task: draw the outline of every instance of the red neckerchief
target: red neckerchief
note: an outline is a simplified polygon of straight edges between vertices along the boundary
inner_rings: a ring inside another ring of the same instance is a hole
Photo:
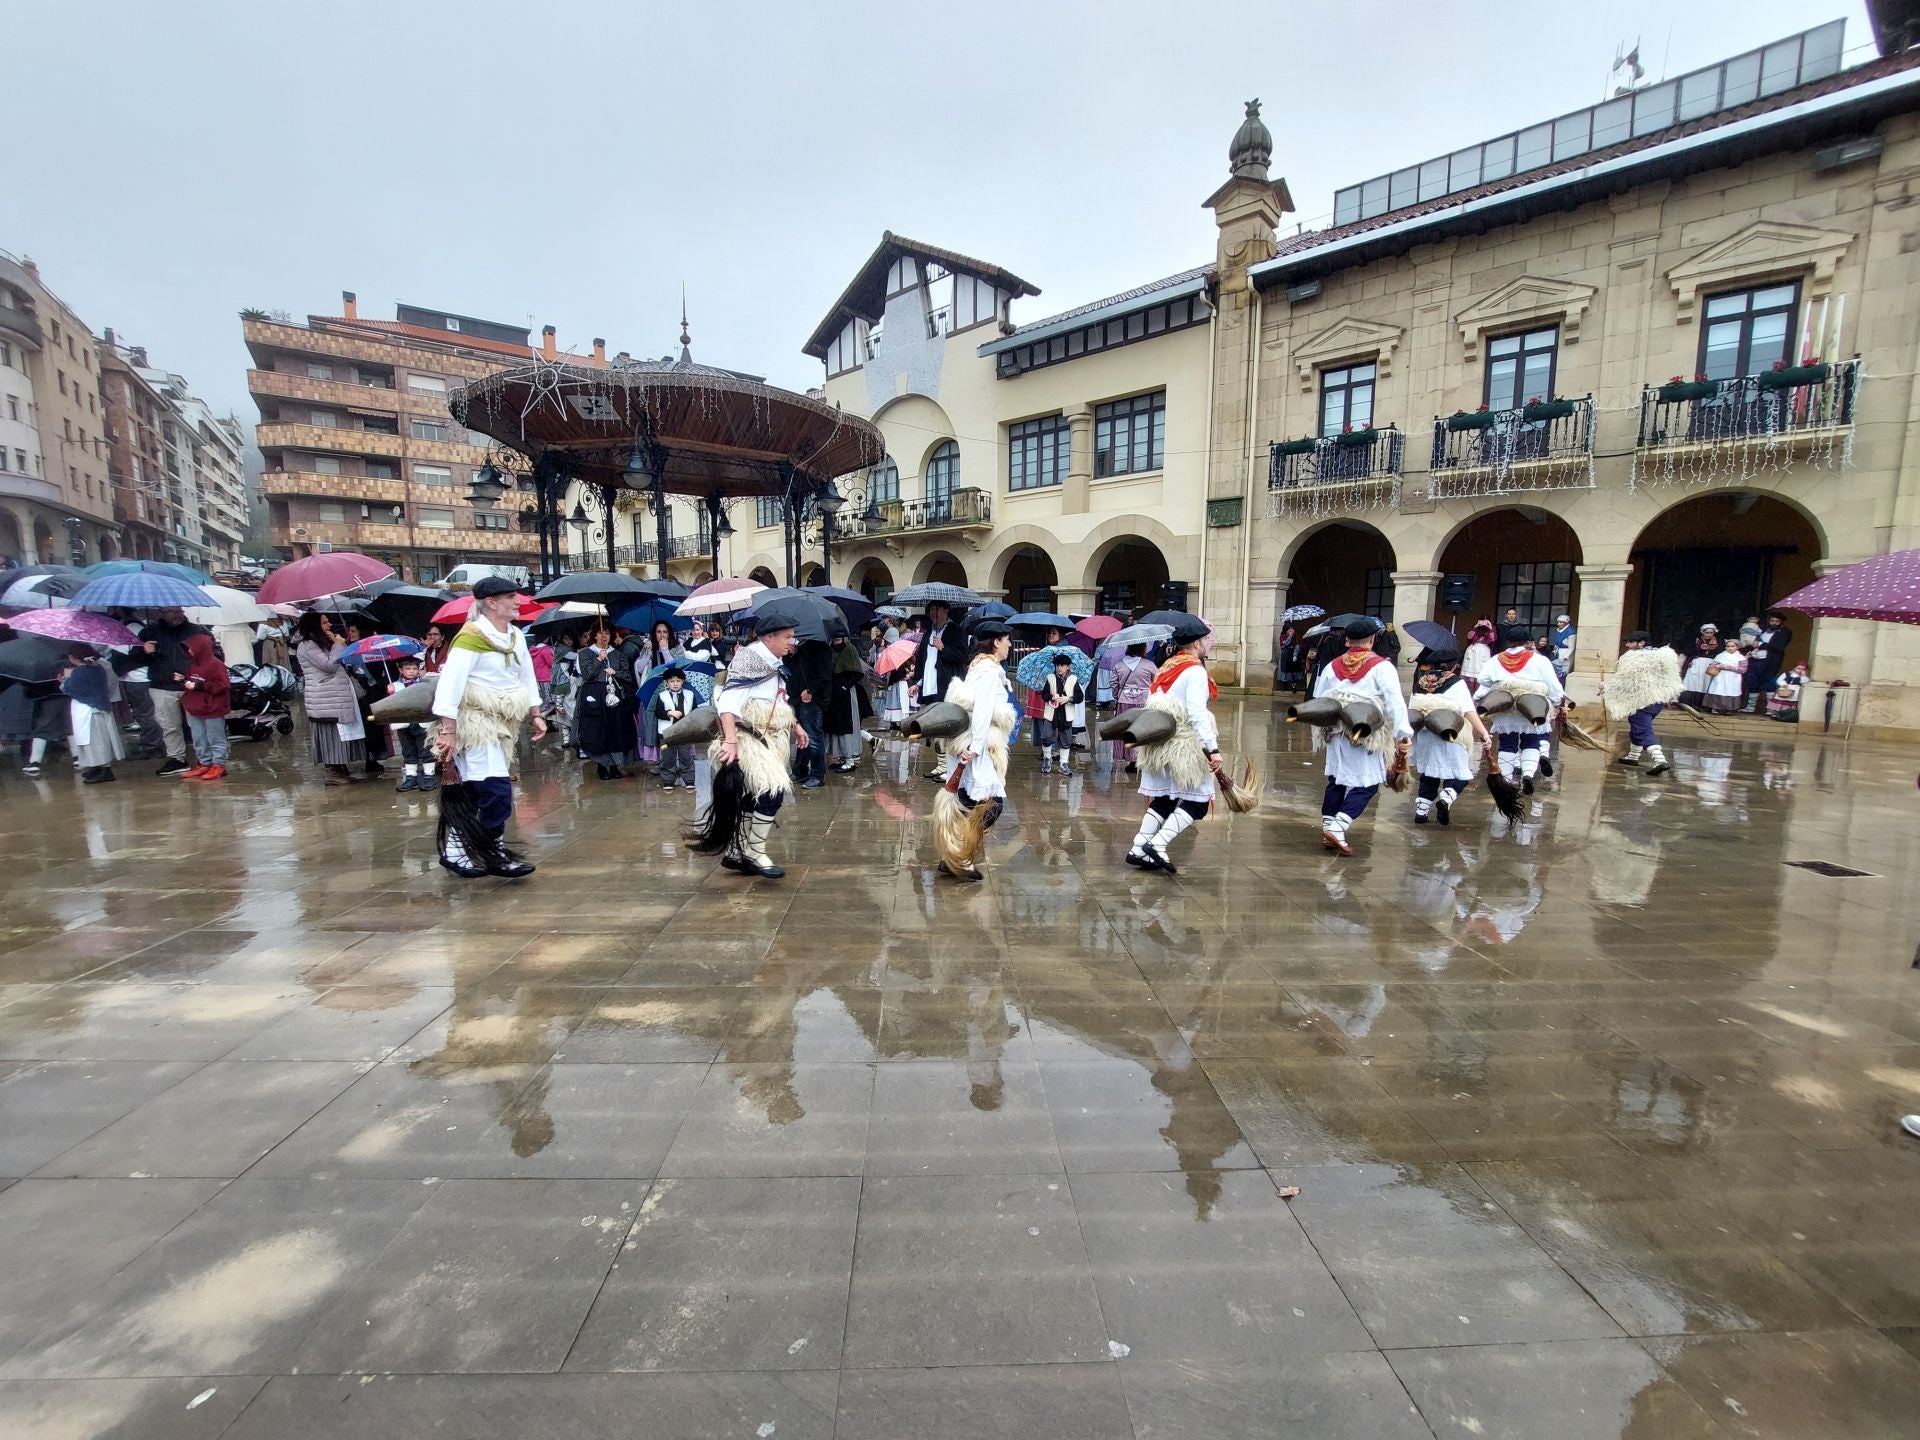
[[[1351,684],[1361,680],[1377,666],[1389,663],[1386,657],[1370,650],[1356,648],[1348,650],[1330,662],[1339,679],[1346,683]]]
[[[1175,655],[1161,665],[1150,685],[1150,692],[1167,693],[1175,682],[1188,668],[1203,665],[1199,657],[1189,652],[1182,652]],[[1218,689],[1212,677],[1207,675],[1209,700],[1218,699]]]
[[[1501,666],[1510,674],[1518,674],[1537,653],[1531,646],[1516,650],[1504,650],[1496,657]]]

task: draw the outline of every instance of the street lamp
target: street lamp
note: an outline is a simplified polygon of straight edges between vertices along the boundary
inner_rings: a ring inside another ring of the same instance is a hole
[[[831,548],[835,518],[845,504],[844,499],[832,485],[824,485],[814,499],[814,508],[821,518],[822,568],[822,584],[831,584]]]
[[[489,460],[473,476],[466,499],[474,509],[484,511],[491,510],[504,495],[509,487],[507,482],[497,467]]]
[[[79,517],[69,515],[63,519],[63,523],[69,538],[70,559],[75,566],[85,566],[85,548],[81,533],[82,526]]]

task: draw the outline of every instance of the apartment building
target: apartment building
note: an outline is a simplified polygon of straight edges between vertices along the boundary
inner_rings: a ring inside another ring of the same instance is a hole
[[[180,472],[179,431],[169,398],[155,382],[164,383],[164,373],[150,366],[145,348],[123,344],[109,329],[99,345],[100,385],[108,431],[114,510],[123,558],[163,560],[199,565],[201,549],[187,543],[183,510],[187,482]]]
[[[242,546],[246,538],[248,501],[243,457],[245,436],[235,416],[216,417],[201,398],[188,395],[175,406],[180,421],[196,437],[193,452],[199,491],[197,521],[211,570],[230,570],[239,568]]]
[[[362,318],[353,292],[343,292],[340,316],[308,316],[304,325],[253,310],[242,314],[243,336],[253,361],[248,384],[261,416],[254,435],[266,467],[261,480],[274,544],[292,558],[328,548],[350,548],[382,558],[408,580],[434,584],[462,561],[536,566],[539,548],[529,495],[512,495],[488,508],[468,502],[469,483],[494,450],[490,438],[461,428],[448,412],[448,394],[489,373],[535,357],[594,366],[607,365],[604,340],[595,340],[591,356],[560,353],[552,325],[545,328],[536,349],[526,328],[400,303],[392,321]]]
[[[87,324],[44,283],[36,262],[0,251],[0,556],[15,564],[89,562],[118,554],[104,409],[95,344]]]

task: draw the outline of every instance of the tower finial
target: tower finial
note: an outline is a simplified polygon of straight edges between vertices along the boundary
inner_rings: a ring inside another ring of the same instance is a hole
[[[687,363],[691,363],[690,346],[690,336],[687,315],[686,288],[683,281],[682,288],[682,309],[680,342],[681,346],[681,361]]]
[[[1261,102],[1257,98],[1245,102],[1245,118],[1233,138],[1229,148],[1230,171],[1236,176],[1264,181],[1268,179],[1273,146],[1271,133],[1260,117]]]

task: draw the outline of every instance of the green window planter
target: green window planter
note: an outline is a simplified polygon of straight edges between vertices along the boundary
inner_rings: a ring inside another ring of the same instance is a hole
[[[1495,412],[1490,411],[1458,412],[1447,419],[1447,428],[1451,431],[1472,431],[1489,429],[1494,423],[1496,418]]]
[[[1574,413],[1576,402],[1569,399],[1551,399],[1526,404],[1523,411],[1524,419],[1529,422],[1550,421],[1568,417]]]
[[[1380,434],[1376,427],[1367,429],[1341,433],[1334,437],[1338,445],[1347,448],[1361,448],[1373,445]]]
[[[1762,372],[1758,377],[1759,387],[1763,390],[1781,390],[1825,382],[1831,376],[1831,365],[1823,364],[1796,366]]]
[[[1715,381],[1686,381],[1682,382],[1670,382],[1659,387],[1657,394],[1660,403],[1669,404],[1710,399],[1719,391],[1719,383]]]
[[[1273,444],[1272,453],[1282,456],[1288,456],[1311,453],[1316,447],[1318,442],[1311,438],[1280,441]]]

